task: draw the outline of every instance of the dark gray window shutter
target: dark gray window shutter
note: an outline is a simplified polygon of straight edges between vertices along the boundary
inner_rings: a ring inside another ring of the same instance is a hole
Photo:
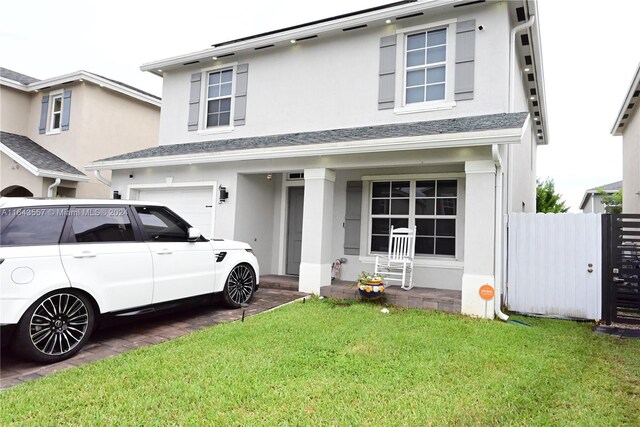
[[[200,108],[200,101],[201,85],[202,73],[195,73],[191,75],[190,92],[189,108],[188,123],[188,131],[196,131],[198,128]]]
[[[234,106],[234,126],[238,126],[245,125],[247,95],[248,75],[248,64],[239,64],[236,69],[235,105]]]
[[[46,129],[48,110],[49,97],[50,96],[46,95],[42,97],[41,109],[41,113],[39,127],[39,133],[42,134],[46,133]]]
[[[360,255],[360,236],[361,214],[362,186],[362,181],[347,181],[346,202],[346,208],[344,230],[345,228],[344,249],[344,253],[347,255]]]
[[[381,110],[395,108],[395,95],[396,51],[396,35],[382,37],[380,40],[380,52],[379,75],[379,90],[378,109]]]
[[[70,118],[71,99],[71,95],[72,91],[70,90],[65,90],[63,97],[62,113],[61,126],[61,131],[65,131],[69,130]]]
[[[455,79],[454,98],[456,101],[473,99],[474,95],[474,71],[475,49],[475,20],[467,20],[469,21],[458,22],[456,28],[456,47],[455,70]]]

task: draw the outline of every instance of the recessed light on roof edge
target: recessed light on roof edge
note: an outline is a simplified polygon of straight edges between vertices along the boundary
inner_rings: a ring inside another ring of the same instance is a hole
[[[219,58],[217,56],[213,56],[212,59],[212,60],[216,60]]]
[[[530,70],[530,68],[524,68],[523,72],[524,71],[525,72],[529,72]]]
[[[386,19],[385,23],[388,24],[390,24],[392,22],[391,19]]]
[[[291,39],[290,42],[291,44],[295,44],[296,43],[296,39]]]

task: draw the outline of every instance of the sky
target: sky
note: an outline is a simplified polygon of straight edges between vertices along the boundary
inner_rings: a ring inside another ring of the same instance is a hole
[[[56,2],[40,0],[22,0],[18,2],[6,2],[0,6],[0,66],[41,79],[49,78],[80,70],[85,70],[119,80],[158,95],[163,91],[161,77],[139,71],[143,63],[208,48],[211,44],[392,2],[392,0],[364,0],[304,2],[297,0],[238,0],[231,2],[184,0],[177,2],[138,0],[99,2],[83,0],[63,0]],[[552,178],[572,211],[577,211],[585,190],[622,179],[622,138],[610,136],[610,132],[640,60],[639,33],[640,0],[611,0],[604,2],[589,0],[539,0],[539,18],[547,102],[549,145],[538,147],[538,178]]]

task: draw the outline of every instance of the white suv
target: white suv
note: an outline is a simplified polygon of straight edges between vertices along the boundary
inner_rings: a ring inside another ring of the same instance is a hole
[[[121,200],[37,199],[0,198],[0,320],[4,342],[10,340],[15,351],[32,360],[43,362],[55,362],[75,355],[87,341],[100,316],[107,314],[116,316],[146,313],[196,299],[203,300],[206,295],[221,292],[226,303],[236,308],[249,301],[258,287],[259,269],[257,260],[248,244],[220,239],[207,240],[194,228],[169,209],[159,204]]]

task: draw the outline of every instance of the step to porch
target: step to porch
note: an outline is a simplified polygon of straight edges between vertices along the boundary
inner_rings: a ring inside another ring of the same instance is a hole
[[[440,310],[449,313],[461,313],[461,291],[431,288],[415,287],[408,291],[404,290],[397,286],[385,287],[385,292],[382,301],[385,304],[391,305],[399,307],[435,310]],[[364,299],[352,283],[348,282],[341,282],[320,288],[320,295],[338,299],[353,299],[360,300]]]
[[[283,289],[297,291],[299,290],[298,283],[299,279],[295,276],[266,275],[260,275],[260,288],[277,289]]]

